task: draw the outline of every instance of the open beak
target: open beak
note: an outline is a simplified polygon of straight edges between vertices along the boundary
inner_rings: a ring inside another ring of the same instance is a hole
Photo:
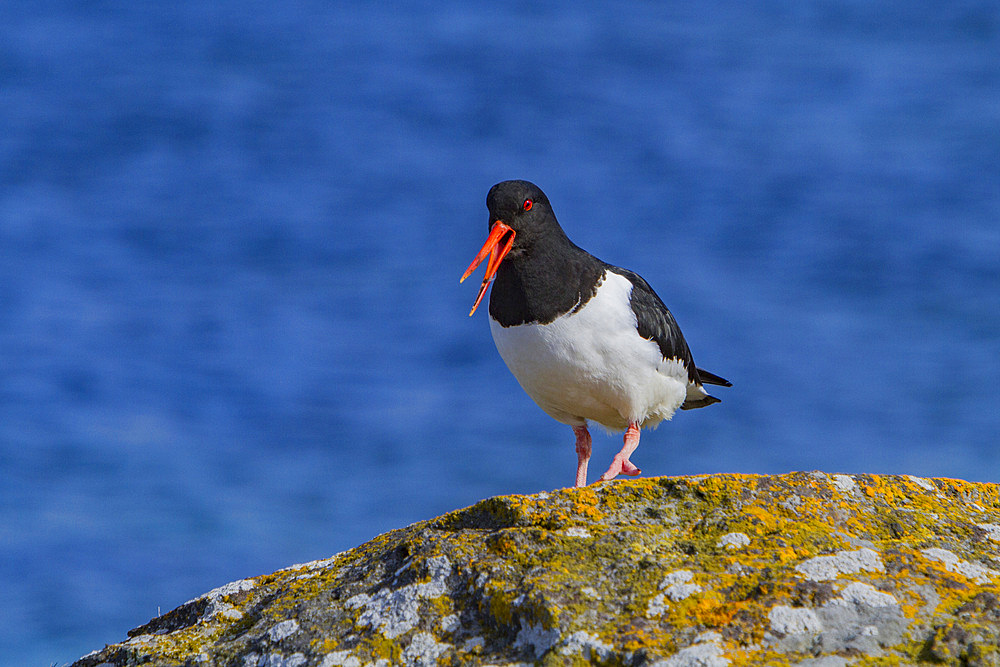
[[[461,278],[460,283],[464,281],[482,262],[488,255],[489,259],[487,263],[486,272],[475,302],[469,314],[470,318],[480,303],[490,283],[494,278],[501,263],[511,248],[516,234],[514,230],[503,222],[498,220],[493,225],[486,241],[481,249]],[[509,238],[501,245],[501,241],[509,231]]]

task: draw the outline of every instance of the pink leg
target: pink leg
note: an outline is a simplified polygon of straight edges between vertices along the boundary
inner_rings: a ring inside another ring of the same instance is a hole
[[[628,428],[624,436],[624,445],[620,452],[616,454],[608,470],[600,477],[598,481],[607,481],[615,478],[620,474],[632,476],[638,476],[642,471],[629,461],[631,455],[639,445],[640,431],[638,423],[631,423]]]
[[[576,437],[576,449],[578,461],[575,487],[581,487],[586,486],[587,472],[588,464],[591,454],[592,446],[591,437],[587,429],[586,425],[573,427]]]

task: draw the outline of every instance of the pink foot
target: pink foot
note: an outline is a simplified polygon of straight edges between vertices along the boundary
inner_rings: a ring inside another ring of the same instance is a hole
[[[607,471],[600,477],[598,481],[608,481],[615,478],[620,474],[631,476],[637,476],[641,474],[641,470],[629,461],[627,459],[623,460],[616,455]]]
[[[625,475],[632,476],[638,476],[641,474],[641,470],[629,461],[626,460],[622,462],[622,469],[621,473]]]
[[[628,460],[639,444],[640,433],[638,424],[632,422],[629,426],[625,434],[623,448],[614,458],[608,470],[600,477],[598,481],[608,481],[613,479],[620,474],[631,476],[638,476],[642,471]]]

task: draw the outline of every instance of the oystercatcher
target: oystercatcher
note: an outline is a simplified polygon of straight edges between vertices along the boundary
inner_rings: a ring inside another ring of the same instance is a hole
[[[596,422],[612,430],[625,430],[623,446],[599,481],[611,480],[620,474],[635,476],[642,472],[629,460],[639,443],[641,429],[671,418],[677,409],[702,408],[720,401],[706,392],[703,384],[731,387],[731,382],[697,367],[675,319],[647,282],[635,272],[605,263],[572,243],[558,223],[546,195],[534,184],[520,179],[494,184],[487,196],[489,237],[459,282],[463,281],[488,257],[486,273],[470,315],[476,311],[491,281],[495,278],[489,304],[490,328],[499,353],[526,393],[551,417],[574,428],[578,462],[575,486],[585,486],[592,444],[587,422]]]

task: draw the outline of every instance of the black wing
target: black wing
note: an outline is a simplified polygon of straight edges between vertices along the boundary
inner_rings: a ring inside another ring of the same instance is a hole
[[[631,307],[636,316],[638,333],[643,337],[657,343],[665,359],[677,359],[681,361],[688,373],[689,378],[698,382],[697,370],[688,346],[675,319],[660,298],[644,279],[634,272],[616,267],[608,267],[626,278],[633,284],[630,300]]]
[[[721,377],[707,371],[699,368],[698,371],[702,383],[728,387],[732,386],[731,382]]]
[[[731,386],[730,382],[709,372],[699,369],[695,366],[691,352],[675,319],[663,302],[648,283],[639,275],[629,270],[608,265],[609,269],[627,278],[633,285],[630,302],[631,307],[636,316],[638,333],[644,338],[655,341],[659,347],[665,359],[679,359],[687,371],[689,380],[697,384],[707,383],[723,386]]]

